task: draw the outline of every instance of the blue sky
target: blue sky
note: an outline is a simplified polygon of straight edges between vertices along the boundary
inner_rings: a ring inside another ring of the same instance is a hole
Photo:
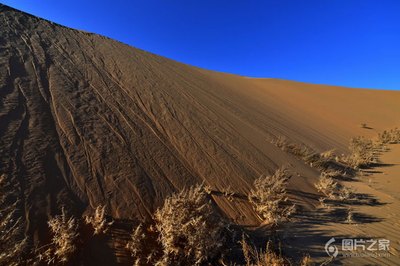
[[[295,80],[307,82],[355,87],[389,89],[400,89],[400,1],[394,0],[281,0],[266,1],[248,0],[237,1],[213,0],[170,1],[142,0],[87,1],[81,0],[58,1],[50,0],[31,1],[23,0],[15,1],[9,0],[0,2],[10,6],[73,28],[99,33],[145,50],[189,64],[209,69],[255,77],[268,77]]]

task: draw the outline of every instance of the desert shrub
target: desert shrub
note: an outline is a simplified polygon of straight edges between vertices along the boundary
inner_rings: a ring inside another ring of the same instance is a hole
[[[381,133],[378,134],[378,141],[383,144],[393,144],[400,143],[400,129],[396,128],[389,130],[385,130]]]
[[[276,225],[282,221],[288,219],[295,210],[295,205],[289,205],[285,204],[287,201],[286,191],[287,183],[290,177],[286,169],[280,168],[272,175],[266,176],[262,176],[254,181],[254,189],[251,190],[248,197],[256,212],[264,219],[268,222]]]
[[[27,239],[23,234],[23,225],[19,207],[20,202],[17,195],[19,191],[18,187],[12,185],[12,183],[6,175],[0,175],[0,265],[22,265],[22,255],[27,243]]]
[[[134,260],[134,265],[142,265],[143,255],[143,247],[146,246],[145,240],[146,238],[145,231],[143,230],[143,226],[144,225],[140,224],[135,228],[134,228],[132,232],[130,241],[127,243],[126,247],[135,261]]]
[[[365,137],[356,137],[351,139],[349,149],[350,150],[350,154],[349,155],[344,157],[343,160],[344,162],[353,167],[356,168],[368,166],[373,163],[375,162],[375,156],[374,152],[375,146],[372,140],[364,138]]]
[[[354,196],[353,190],[347,187],[341,186],[339,186],[339,192],[337,198],[342,201],[353,200],[355,199],[355,194]]]
[[[155,224],[149,224],[141,223],[133,227],[130,239],[127,243],[125,247],[130,254],[133,259],[133,265],[137,266],[142,265],[167,265],[160,259],[162,256],[162,247],[160,246],[158,241],[159,235],[154,225]]]
[[[333,149],[320,153],[320,157],[327,160],[334,160],[335,156],[335,151],[336,150]]]
[[[204,185],[204,191],[209,195],[213,194],[212,193],[212,187],[208,185]]]
[[[272,140],[272,143],[283,151],[284,151],[299,157],[304,158],[312,156],[314,153],[311,149],[306,146],[291,142],[285,137],[283,136],[278,136],[276,139]]]
[[[323,171],[320,175],[319,179],[315,186],[319,192],[322,192],[325,196],[326,198],[331,199],[336,199],[337,196],[339,192],[339,185],[332,177],[328,175],[324,172]]]
[[[347,212],[346,223],[351,224],[355,223],[354,218],[354,213],[352,208],[348,208]]]
[[[195,186],[184,190],[167,198],[162,208],[158,209],[155,214],[156,227],[160,235],[159,240],[163,248],[163,255],[159,265],[198,265],[215,259],[221,252],[224,243],[223,230],[224,224],[222,218],[215,210],[202,186]]]
[[[323,172],[325,176],[333,178],[337,178],[342,176],[347,174],[341,171],[342,170],[337,170],[329,168],[328,169],[321,171]]]
[[[107,232],[109,228],[113,223],[113,221],[107,222],[107,219],[105,213],[105,206],[99,205],[95,210],[94,215],[86,215],[84,218],[85,223],[91,225],[93,228],[95,236],[97,234],[103,234]]]
[[[307,266],[311,265],[311,259],[310,255],[307,255],[303,256],[303,257],[300,262],[300,266]]]
[[[338,156],[336,156],[333,149],[320,153],[305,145],[291,142],[285,137],[280,136],[277,138],[272,140],[271,142],[282,150],[293,155],[297,157],[303,161],[310,166],[321,171],[326,171],[329,169],[340,171],[343,175],[346,171],[346,174],[352,175],[352,169],[343,161],[345,160],[340,160]]]
[[[315,186],[319,192],[323,193],[327,199],[344,201],[353,199],[353,193],[351,189],[343,186],[336,182],[333,177],[331,172],[322,171],[320,175],[319,179]]]
[[[362,123],[360,124],[361,128],[368,128],[368,127],[366,123]]]
[[[50,230],[53,235],[51,242],[48,248],[43,252],[39,252],[39,259],[43,260],[49,264],[63,264],[69,261],[74,254],[76,250],[76,241],[79,234],[78,231],[78,224],[76,219],[72,217],[67,217],[64,208],[62,208],[62,214],[54,217],[49,220],[48,223]]]
[[[232,186],[229,186],[225,188],[224,187],[223,192],[222,190],[224,196],[228,199],[228,201],[232,202],[234,198],[235,193],[231,187]]]
[[[246,242],[244,238],[240,242],[244,258],[245,258],[246,266],[280,266],[289,265],[288,261],[283,257],[275,252],[271,247],[271,242],[268,242],[264,251],[259,251],[255,248]]]

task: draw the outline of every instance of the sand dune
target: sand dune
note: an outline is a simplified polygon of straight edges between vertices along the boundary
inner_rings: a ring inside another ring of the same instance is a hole
[[[254,180],[262,174],[271,173],[280,165],[289,165],[292,171],[298,173],[290,181],[290,198],[306,210],[315,212],[318,202],[318,194],[313,185],[319,173],[296,158],[271,144],[273,138],[284,136],[296,143],[302,143],[320,152],[334,148],[339,153],[346,153],[350,138],[357,135],[374,136],[382,130],[400,125],[400,92],[345,88],[273,79],[256,79],[209,71],[182,64],[129,46],[105,37],[63,27],[0,5],[0,172],[7,174],[7,180],[18,188],[18,206],[25,234],[33,236],[35,242],[44,237],[47,219],[65,206],[78,216],[100,204],[107,205],[107,212],[116,219],[139,220],[149,218],[168,195],[196,183],[204,182],[212,187],[214,200],[228,218],[240,225],[258,225],[260,222],[249,203],[241,197],[247,194]],[[386,199],[399,193],[381,179],[379,185],[390,189],[379,190],[360,183],[356,189],[373,194],[385,201],[392,201],[395,210],[400,209],[397,198]],[[396,215],[371,225],[371,230],[386,235],[396,235]],[[340,234],[356,232],[353,227],[334,225]],[[237,196],[231,202],[222,193],[229,187]],[[366,207],[361,210],[375,215],[375,208]],[[383,216],[387,211],[386,206],[380,212]],[[369,128],[361,128],[361,123],[366,123]],[[393,180],[387,175],[385,181]]]

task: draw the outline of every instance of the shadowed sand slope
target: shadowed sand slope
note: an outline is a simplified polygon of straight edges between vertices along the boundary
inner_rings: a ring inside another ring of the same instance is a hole
[[[124,219],[142,219],[150,216],[168,194],[193,184],[204,182],[212,187],[215,201],[227,216],[241,224],[255,224],[257,218],[248,204],[243,198],[255,178],[264,173],[270,173],[281,165],[290,164],[298,174],[291,181],[292,197],[302,205],[313,205],[312,200],[298,195],[316,192],[312,184],[317,173],[295,158],[283,152],[270,143],[271,139],[282,135],[296,142],[303,143],[319,151],[335,148],[344,153],[350,137],[357,135],[371,136],[384,129],[400,124],[400,92],[380,91],[323,86],[273,79],[255,79],[203,70],[157,56],[104,37],[66,28],[0,5],[0,166],[8,181],[18,187],[18,206],[29,234],[42,229],[49,216],[57,212],[64,205],[78,214],[104,203],[112,217]],[[221,193],[229,188],[235,192],[235,199],[229,201]],[[370,129],[361,128],[360,123],[366,123]]]
[[[346,186],[351,188],[358,193],[359,201],[352,205],[353,216],[351,224],[346,221],[347,212],[333,208],[329,209],[319,207],[316,211],[305,214],[303,218],[294,224],[288,224],[285,228],[285,238],[284,242],[288,244],[287,249],[299,254],[309,253],[313,258],[323,258],[317,262],[322,263],[327,257],[324,248],[324,244],[333,237],[336,239],[335,244],[340,247],[343,238],[371,239],[379,240],[384,239],[390,240],[390,249],[384,256],[379,252],[374,256],[369,255],[365,256],[343,257],[347,253],[341,251],[331,265],[398,265],[400,260],[400,252],[399,248],[400,238],[399,232],[400,228],[400,144],[390,145],[390,151],[381,155],[382,165],[367,171],[355,182],[346,182]],[[357,253],[362,253],[360,248]]]

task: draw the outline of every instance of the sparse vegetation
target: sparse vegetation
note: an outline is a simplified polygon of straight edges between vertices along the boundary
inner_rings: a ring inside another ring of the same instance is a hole
[[[343,201],[352,199],[353,195],[352,190],[339,184],[339,183],[335,181],[333,177],[331,172],[322,172],[317,183],[315,185],[318,191],[324,194],[325,198],[332,200],[339,200]]]
[[[135,228],[133,230],[131,236],[131,240],[127,243],[126,247],[130,253],[134,260],[134,265],[142,265],[143,248],[146,246],[145,241],[146,236],[142,224],[140,224]]]
[[[299,144],[290,142],[287,138],[280,136],[271,142],[282,150],[296,156],[310,166],[321,171],[336,171],[336,173],[342,175],[346,175],[351,173],[351,168],[345,163],[336,156],[333,149],[320,153],[317,152],[303,144]]]
[[[272,175],[260,177],[254,181],[254,189],[250,191],[248,198],[251,203],[252,203],[255,210],[260,216],[260,217],[268,222],[276,225],[282,221],[287,219],[295,212],[295,205],[290,205],[284,204],[287,202],[286,189],[287,183],[290,177],[286,169],[280,168]]]
[[[109,228],[113,223],[113,221],[107,222],[106,216],[105,213],[105,206],[99,205],[95,210],[94,215],[87,215],[83,218],[86,224],[90,224],[93,228],[95,236],[97,234],[103,234],[107,232]]]
[[[305,158],[313,155],[313,151],[304,145],[300,145],[296,143],[290,142],[286,137],[282,136],[279,136],[274,140],[271,142],[276,145],[279,148],[284,151],[297,156],[301,158]]]
[[[212,189],[211,186],[207,185],[204,185],[204,191],[209,195],[213,194],[212,193]]]
[[[374,150],[376,147],[373,142],[373,141],[364,137],[355,137],[351,139],[349,147],[350,153],[348,156],[343,157],[343,161],[352,167],[356,169],[361,167],[365,167],[370,165],[376,161]]]
[[[289,265],[288,261],[283,257],[281,255],[274,252],[271,247],[271,242],[268,242],[264,251],[259,251],[247,243],[244,238],[240,242],[245,260],[247,266],[280,266]]]
[[[147,227],[141,224],[134,228],[131,234],[131,240],[125,245],[134,260],[134,265],[194,265],[215,264],[222,261],[221,256],[226,250],[226,241],[224,232],[225,220],[219,215],[209,196],[214,192],[210,186],[198,185],[172,195],[165,200],[163,207],[155,212],[151,227]],[[362,137],[352,138],[349,145],[350,155],[337,156],[333,150],[318,153],[307,146],[291,143],[284,137],[277,138],[274,143],[283,150],[295,155],[311,166],[321,171],[319,179],[315,186],[325,196],[320,199],[321,204],[330,208],[329,204],[341,202],[341,211],[346,210],[340,221],[350,224],[355,223],[353,208],[342,207],[358,197],[350,188],[344,186],[338,179],[347,175],[346,171],[369,166],[377,161],[378,152],[382,152],[386,144],[400,143],[400,130],[396,129],[383,131],[375,141]],[[254,209],[262,219],[272,225],[272,229],[282,222],[288,220],[295,211],[295,205],[288,203],[286,186],[291,176],[286,169],[280,168],[271,175],[262,176],[254,181],[254,188],[250,191],[248,198]],[[19,265],[15,257],[20,257],[27,245],[27,239],[21,233],[21,218],[17,214],[18,197],[8,191],[14,191],[3,174],[0,178],[1,191],[0,198],[0,264],[11,265]],[[66,215],[62,208],[62,214],[49,219],[48,224],[52,237],[50,243],[36,250],[39,260],[48,264],[67,264],[76,255],[78,242],[82,244],[85,240],[79,239],[78,224],[83,221]],[[288,265],[290,261],[274,251],[269,241],[264,251],[255,249],[243,239],[241,245],[247,266]],[[83,222],[92,227],[94,235],[106,234],[113,222],[106,218],[105,206],[100,205],[94,211],[93,215],[84,216]],[[236,194],[231,187],[227,186],[220,192],[231,202]],[[302,265],[310,265],[310,257],[306,256],[298,263]],[[14,203],[10,205],[10,199],[14,199]],[[148,249],[149,241],[153,246]]]
[[[331,199],[335,199],[337,196],[339,192],[339,186],[337,182],[333,180],[333,178],[325,173],[326,172],[322,172],[320,175],[319,180],[315,185],[318,191],[324,194],[326,198]]]
[[[354,222],[354,218],[353,211],[350,207],[347,211],[347,214],[346,223],[351,224],[355,223]]]
[[[378,141],[383,144],[395,144],[400,143],[400,130],[399,128],[395,128],[390,130],[385,130],[381,133],[378,136]]]
[[[64,208],[62,208],[62,214],[56,216],[52,218],[48,221],[49,228],[53,235],[52,240],[50,244],[47,249],[43,252],[39,252],[39,260],[44,261],[48,264],[64,264],[69,261],[74,254],[76,250],[76,242],[79,234],[78,231],[78,224],[76,219],[72,217],[67,217]]]
[[[320,153],[320,157],[327,160],[334,160],[335,156],[335,151],[336,150],[333,149]]]
[[[13,186],[6,175],[0,175],[0,265],[20,265],[20,261],[28,239],[24,237],[22,229],[22,219],[19,213],[19,207],[18,209],[19,201],[17,196],[18,188]]]
[[[300,266],[309,266],[311,263],[311,259],[310,255],[305,255],[302,259],[300,263]]]
[[[228,201],[232,202],[234,198],[234,196],[235,194],[230,185],[224,189],[223,192],[224,196],[228,199]]]
[[[355,196],[352,189],[348,187],[342,186],[340,186],[339,194],[338,195],[338,199],[342,201],[354,200],[355,198]]]
[[[221,252],[224,244],[223,229],[224,225],[223,220],[214,209],[207,194],[202,186],[195,186],[171,196],[165,200],[164,206],[156,211],[155,215],[156,227],[160,235],[159,240],[163,249],[163,254],[160,265],[199,265],[217,258]]]

